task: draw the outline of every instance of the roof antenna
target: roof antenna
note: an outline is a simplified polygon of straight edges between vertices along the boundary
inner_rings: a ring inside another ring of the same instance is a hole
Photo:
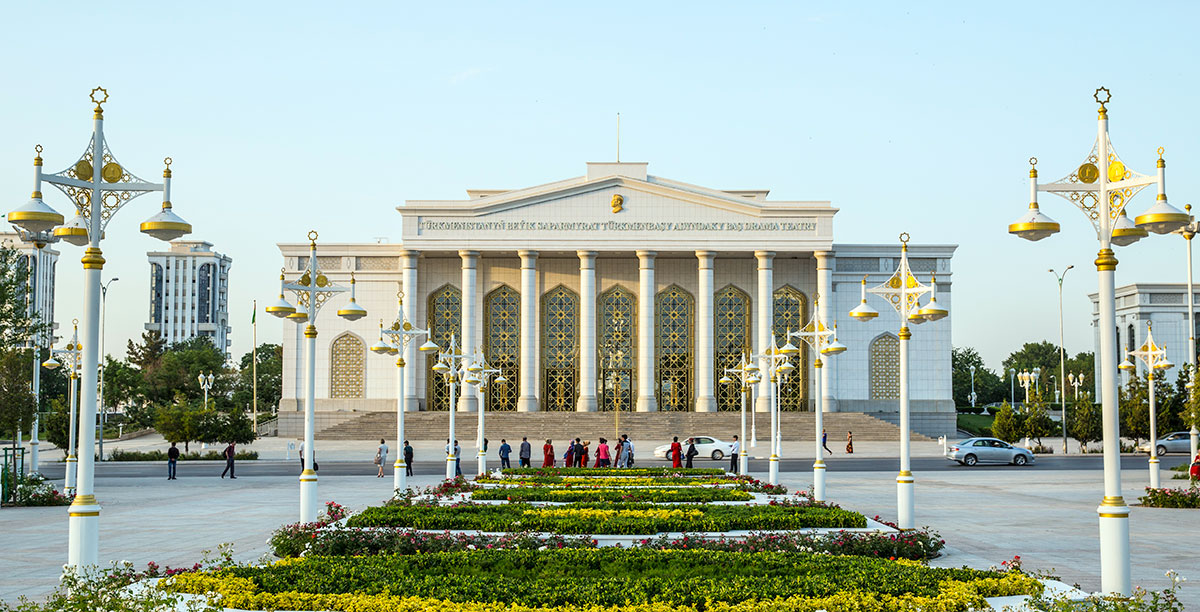
[[[616,125],[617,129],[616,152],[616,162],[620,164],[620,114],[618,111]]]

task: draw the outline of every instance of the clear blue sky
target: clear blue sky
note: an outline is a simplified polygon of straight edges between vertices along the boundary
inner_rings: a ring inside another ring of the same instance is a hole
[[[1153,173],[1156,146],[1167,147],[1169,197],[1181,209],[1200,188],[1200,137],[1197,126],[1197,5],[1189,3],[855,3],[621,3],[137,3],[27,2],[5,6],[0,45],[6,60],[0,90],[0,186],[12,209],[28,198],[33,144],[43,143],[49,172],[69,165],[87,144],[90,127],[89,89],[102,84],[112,93],[106,112],[108,141],[123,163],[146,178],[158,177],[163,155],[175,157],[175,210],[196,227],[194,235],[233,257],[231,304],[235,358],[250,349],[250,300],[274,300],[280,259],[275,242],[300,240],[310,227],[334,241],[399,240],[398,201],[463,197],[466,188],[515,188],[580,175],[585,162],[614,158],[614,113],[622,114],[622,159],[650,162],[650,173],[718,188],[769,188],[776,199],[829,199],[837,206],[836,237],[840,242],[891,242],[904,230],[919,242],[957,242],[952,307],[954,345],[978,347],[991,368],[1023,342],[1057,337],[1055,281],[1045,269],[1076,265],[1066,281],[1067,350],[1092,350],[1089,293],[1096,288],[1094,232],[1081,214],[1061,199],[1043,195],[1043,210],[1065,226],[1056,237],[1034,244],[1006,235],[1006,227],[1028,206],[1027,158],[1037,155],[1044,180],[1064,176],[1085,157],[1095,137],[1095,87],[1113,89],[1110,113],[1113,142],[1131,170]],[[105,277],[121,276],[110,292],[108,352],[121,356],[125,339],[138,336],[148,313],[148,267],[144,253],[162,244],[137,232],[137,225],[157,209],[157,198],[148,195],[124,209],[107,231]],[[1184,280],[1183,240],[1158,236],[1118,252],[1117,283]],[[81,317],[79,249],[66,245],[58,276],[57,319]],[[260,322],[259,341],[278,341],[283,326],[270,319]],[[1152,204],[1152,190],[1132,201],[1134,213]],[[56,192],[47,201],[66,214],[67,200]]]

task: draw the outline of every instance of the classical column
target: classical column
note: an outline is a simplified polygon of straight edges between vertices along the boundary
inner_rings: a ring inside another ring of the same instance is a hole
[[[537,375],[536,340],[536,322],[538,293],[536,268],[538,251],[522,250],[518,252],[521,260],[520,369],[520,388],[517,409],[521,412],[534,412],[539,410],[538,396],[536,386]]]
[[[466,250],[460,250],[459,254],[462,260],[462,291],[461,340],[460,344],[463,355],[473,355],[476,348],[476,329],[477,325],[476,308],[476,293],[477,269],[480,254],[476,251]],[[457,404],[457,410],[463,412],[470,412],[478,410],[478,399],[476,395],[464,388],[460,394]]]
[[[774,252],[766,251],[756,251],[758,278],[757,323],[757,342],[756,353],[765,353],[772,348],[773,306],[773,262]],[[758,364],[762,372],[755,404],[755,412],[770,412],[771,378],[768,371],[770,365],[767,360],[760,360]]]
[[[595,266],[596,252],[581,250],[577,252],[580,262],[580,320],[579,397],[577,401],[577,412],[593,412],[597,410],[596,387],[596,281]]]
[[[820,320],[832,325],[834,302],[832,282],[832,269],[834,261],[833,253],[824,251],[814,253],[816,259],[817,273],[817,285],[819,294],[818,313]],[[820,404],[822,412],[836,412],[837,408],[833,386],[835,359],[824,360],[823,367],[818,369],[820,392]]]
[[[638,392],[636,412],[657,412],[655,389],[655,368],[654,321],[655,287],[654,270],[656,251],[640,251],[636,253],[639,259],[639,275],[640,285],[638,301]]]
[[[418,289],[418,271],[419,251],[401,251],[401,266],[402,284],[404,295],[403,314],[407,320],[416,324],[418,308],[421,295]],[[408,367],[397,368],[403,377],[403,383],[405,391],[403,411],[417,411],[419,407],[419,397],[417,392],[416,375],[418,367],[424,365],[423,360],[419,363],[417,358],[419,342],[411,342],[405,347],[403,357]],[[402,451],[403,440],[399,440],[400,447],[398,453]]]
[[[717,404],[714,395],[714,285],[713,261],[715,253],[708,251],[696,251],[695,255],[698,259],[698,287],[695,354],[696,385],[695,412],[716,412]]]

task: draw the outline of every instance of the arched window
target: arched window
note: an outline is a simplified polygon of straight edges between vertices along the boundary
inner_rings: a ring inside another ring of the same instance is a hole
[[[750,300],[747,293],[730,284],[714,296],[714,379],[719,380],[725,373],[726,368],[736,368],[749,350],[750,328]],[[719,410],[741,410],[741,384],[721,384],[717,383],[715,392]]]
[[[790,286],[784,286],[774,291],[773,315],[774,340],[780,347],[788,342],[787,333],[791,331],[799,331],[807,322],[809,318],[807,299],[803,293]],[[794,411],[803,411],[808,409],[808,350],[802,350],[791,359],[795,369],[780,386],[779,399],[781,410]]]
[[[657,294],[655,306],[656,363],[656,393],[658,409],[664,411],[685,411],[692,405],[693,382],[694,297],[680,286],[672,285]]]
[[[451,285],[445,285],[429,296],[427,304],[427,310],[429,322],[430,339],[444,350],[448,348],[452,337],[461,338],[462,295],[459,289]],[[445,378],[432,370],[437,358],[435,354],[427,357],[426,372],[427,400],[426,410],[449,411],[449,390]]]
[[[510,411],[515,410],[519,387],[520,319],[520,294],[509,286],[502,285],[486,295],[484,302],[485,320],[485,358],[490,366],[500,370],[500,374],[508,381],[504,383],[496,383],[494,378],[488,383],[487,410]]]
[[[636,295],[620,286],[615,286],[598,297],[599,325],[598,352],[600,399],[600,411],[632,411],[633,405],[636,324]]]
[[[552,411],[574,410],[578,383],[579,298],[576,293],[560,285],[542,295],[542,399],[545,410]]]
[[[1129,324],[1127,328],[1126,345],[1126,352],[1136,350],[1137,346],[1137,338],[1133,324]]]
[[[364,398],[364,366],[365,344],[359,337],[347,331],[333,340],[331,345],[330,372],[330,398]]]
[[[870,392],[870,399],[899,399],[900,374],[899,367],[899,338],[892,334],[886,333],[877,337],[871,342],[869,352]]]

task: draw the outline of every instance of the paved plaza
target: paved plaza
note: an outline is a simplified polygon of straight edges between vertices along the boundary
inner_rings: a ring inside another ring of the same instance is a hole
[[[1099,588],[1099,556],[1095,508],[1102,487],[1100,470],[1040,471],[1035,467],[1023,470],[986,468],[917,473],[917,523],[935,527],[949,543],[945,554],[934,565],[987,567],[1020,555],[1026,569],[1048,571],[1090,590]],[[151,561],[171,566],[192,565],[204,551],[225,542],[233,543],[237,559],[249,561],[269,555],[267,537],[280,524],[297,520],[299,487],[294,476],[242,477],[234,481],[218,479],[210,464],[182,465],[180,474],[210,472],[202,476],[187,475],[171,483],[159,478],[99,478],[97,490],[104,509],[101,524],[101,559],[127,560],[139,566]],[[66,557],[66,508],[17,508],[0,510],[0,526],[6,552],[0,559],[0,599],[11,600],[22,594],[37,597],[50,591]],[[1168,586],[1163,573],[1171,568],[1194,580],[1200,579],[1200,562],[1180,543],[1200,530],[1200,512],[1134,507],[1131,523],[1134,584],[1154,589]],[[827,483],[830,500],[870,516],[895,517],[895,472],[856,472],[840,475],[832,469]],[[327,476],[320,481],[321,501],[333,500],[358,510],[387,498],[392,480],[363,476]],[[1147,481],[1145,470],[1124,470],[1125,495],[1131,502]],[[793,490],[810,485],[810,471],[781,473],[781,482]],[[1186,585],[1181,596],[1188,607],[1200,606],[1200,590]],[[418,476],[409,481],[415,486],[434,485],[440,477]],[[860,452],[885,454],[890,445],[878,443]],[[329,449],[329,462],[342,453]],[[923,455],[938,450],[921,447]]]

